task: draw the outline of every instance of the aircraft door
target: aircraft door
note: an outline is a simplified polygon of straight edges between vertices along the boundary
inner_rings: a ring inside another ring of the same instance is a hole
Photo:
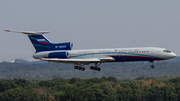
[[[119,51],[116,49],[115,51],[118,56],[119,58],[120,56],[120,51]]]

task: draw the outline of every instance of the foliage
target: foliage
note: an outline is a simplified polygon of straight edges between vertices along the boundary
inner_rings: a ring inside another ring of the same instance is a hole
[[[157,62],[154,69],[149,68],[150,63],[112,63],[102,64],[101,67],[102,68],[100,72],[87,69],[83,72],[78,70],[74,70],[72,65],[61,64],[49,63],[33,64],[21,63],[0,63],[0,101],[36,101],[180,101],[180,67],[179,69],[180,63],[179,61],[167,61],[163,62]]]
[[[89,65],[84,67],[87,69],[85,71],[75,70],[71,64],[64,64],[58,63],[60,64],[52,63],[30,64],[26,63],[0,63],[0,79],[19,78],[23,78],[28,79],[35,78],[41,80],[45,79],[64,78],[71,78],[75,77],[80,78],[99,78],[103,76],[107,77],[111,76],[116,77],[119,79],[135,79],[135,78],[139,79],[143,79],[145,77],[153,76],[157,78],[171,78],[174,76],[180,76],[180,62],[178,61],[161,61],[163,62],[158,62],[154,63],[155,67],[156,68],[152,69],[150,67],[151,64],[147,62],[141,62],[121,63],[104,63],[100,65],[101,69],[101,71],[97,71],[91,70],[90,71],[89,66],[94,65],[94,64]],[[112,78],[107,78],[110,79],[114,79]],[[137,78],[138,77],[139,77],[141,78]]]
[[[87,79],[75,78],[76,77],[69,79],[57,78],[50,80],[42,80],[35,82],[33,81],[35,80],[28,80],[20,78],[18,79],[4,79],[0,80],[0,101],[20,101],[18,100],[25,101],[79,101],[167,101],[180,101],[180,77],[176,77],[169,79],[164,80],[162,79],[158,79],[154,77],[138,77],[135,81],[134,79],[130,79],[125,81],[120,80],[113,76],[107,77],[104,76],[100,78],[91,78]]]

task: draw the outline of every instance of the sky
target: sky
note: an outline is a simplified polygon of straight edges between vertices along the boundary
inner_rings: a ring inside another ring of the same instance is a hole
[[[115,48],[138,47],[162,47],[170,50],[180,56],[180,39],[180,0],[1,0],[0,7],[0,61],[10,61],[17,58],[21,58],[26,60],[33,61],[32,53],[34,55],[35,50],[27,36],[23,34],[17,33],[8,33],[3,30],[7,29],[19,31],[48,31],[52,32],[44,35],[53,42],[73,42],[74,46],[73,49],[85,49],[108,48]]]

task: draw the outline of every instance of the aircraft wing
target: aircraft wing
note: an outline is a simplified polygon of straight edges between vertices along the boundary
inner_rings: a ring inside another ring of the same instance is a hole
[[[66,59],[52,58],[41,58],[41,60],[53,62],[99,62],[101,61],[97,58],[87,59]]]
[[[52,58],[41,58],[41,60],[52,62],[56,62],[69,63],[80,63],[78,62],[85,63],[92,63],[101,62],[108,61],[112,61],[115,59],[111,57],[106,57],[108,58],[92,58],[78,59],[66,59]]]

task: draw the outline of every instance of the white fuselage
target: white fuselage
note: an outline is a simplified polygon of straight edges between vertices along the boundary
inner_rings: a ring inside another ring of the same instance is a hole
[[[64,58],[71,59],[84,59],[97,58],[101,59],[110,57],[114,59],[111,61],[108,60],[103,62],[117,62],[134,61],[150,61],[163,60],[170,59],[176,57],[176,54],[163,48],[153,47],[141,47],[139,48],[118,48],[100,49],[95,49],[77,50],[70,50],[64,51],[66,50],[54,51],[45,51],[36,53],[32,56],[35,58],[48,58],[49,53],[58,52],[67,52],[67,57]]]

